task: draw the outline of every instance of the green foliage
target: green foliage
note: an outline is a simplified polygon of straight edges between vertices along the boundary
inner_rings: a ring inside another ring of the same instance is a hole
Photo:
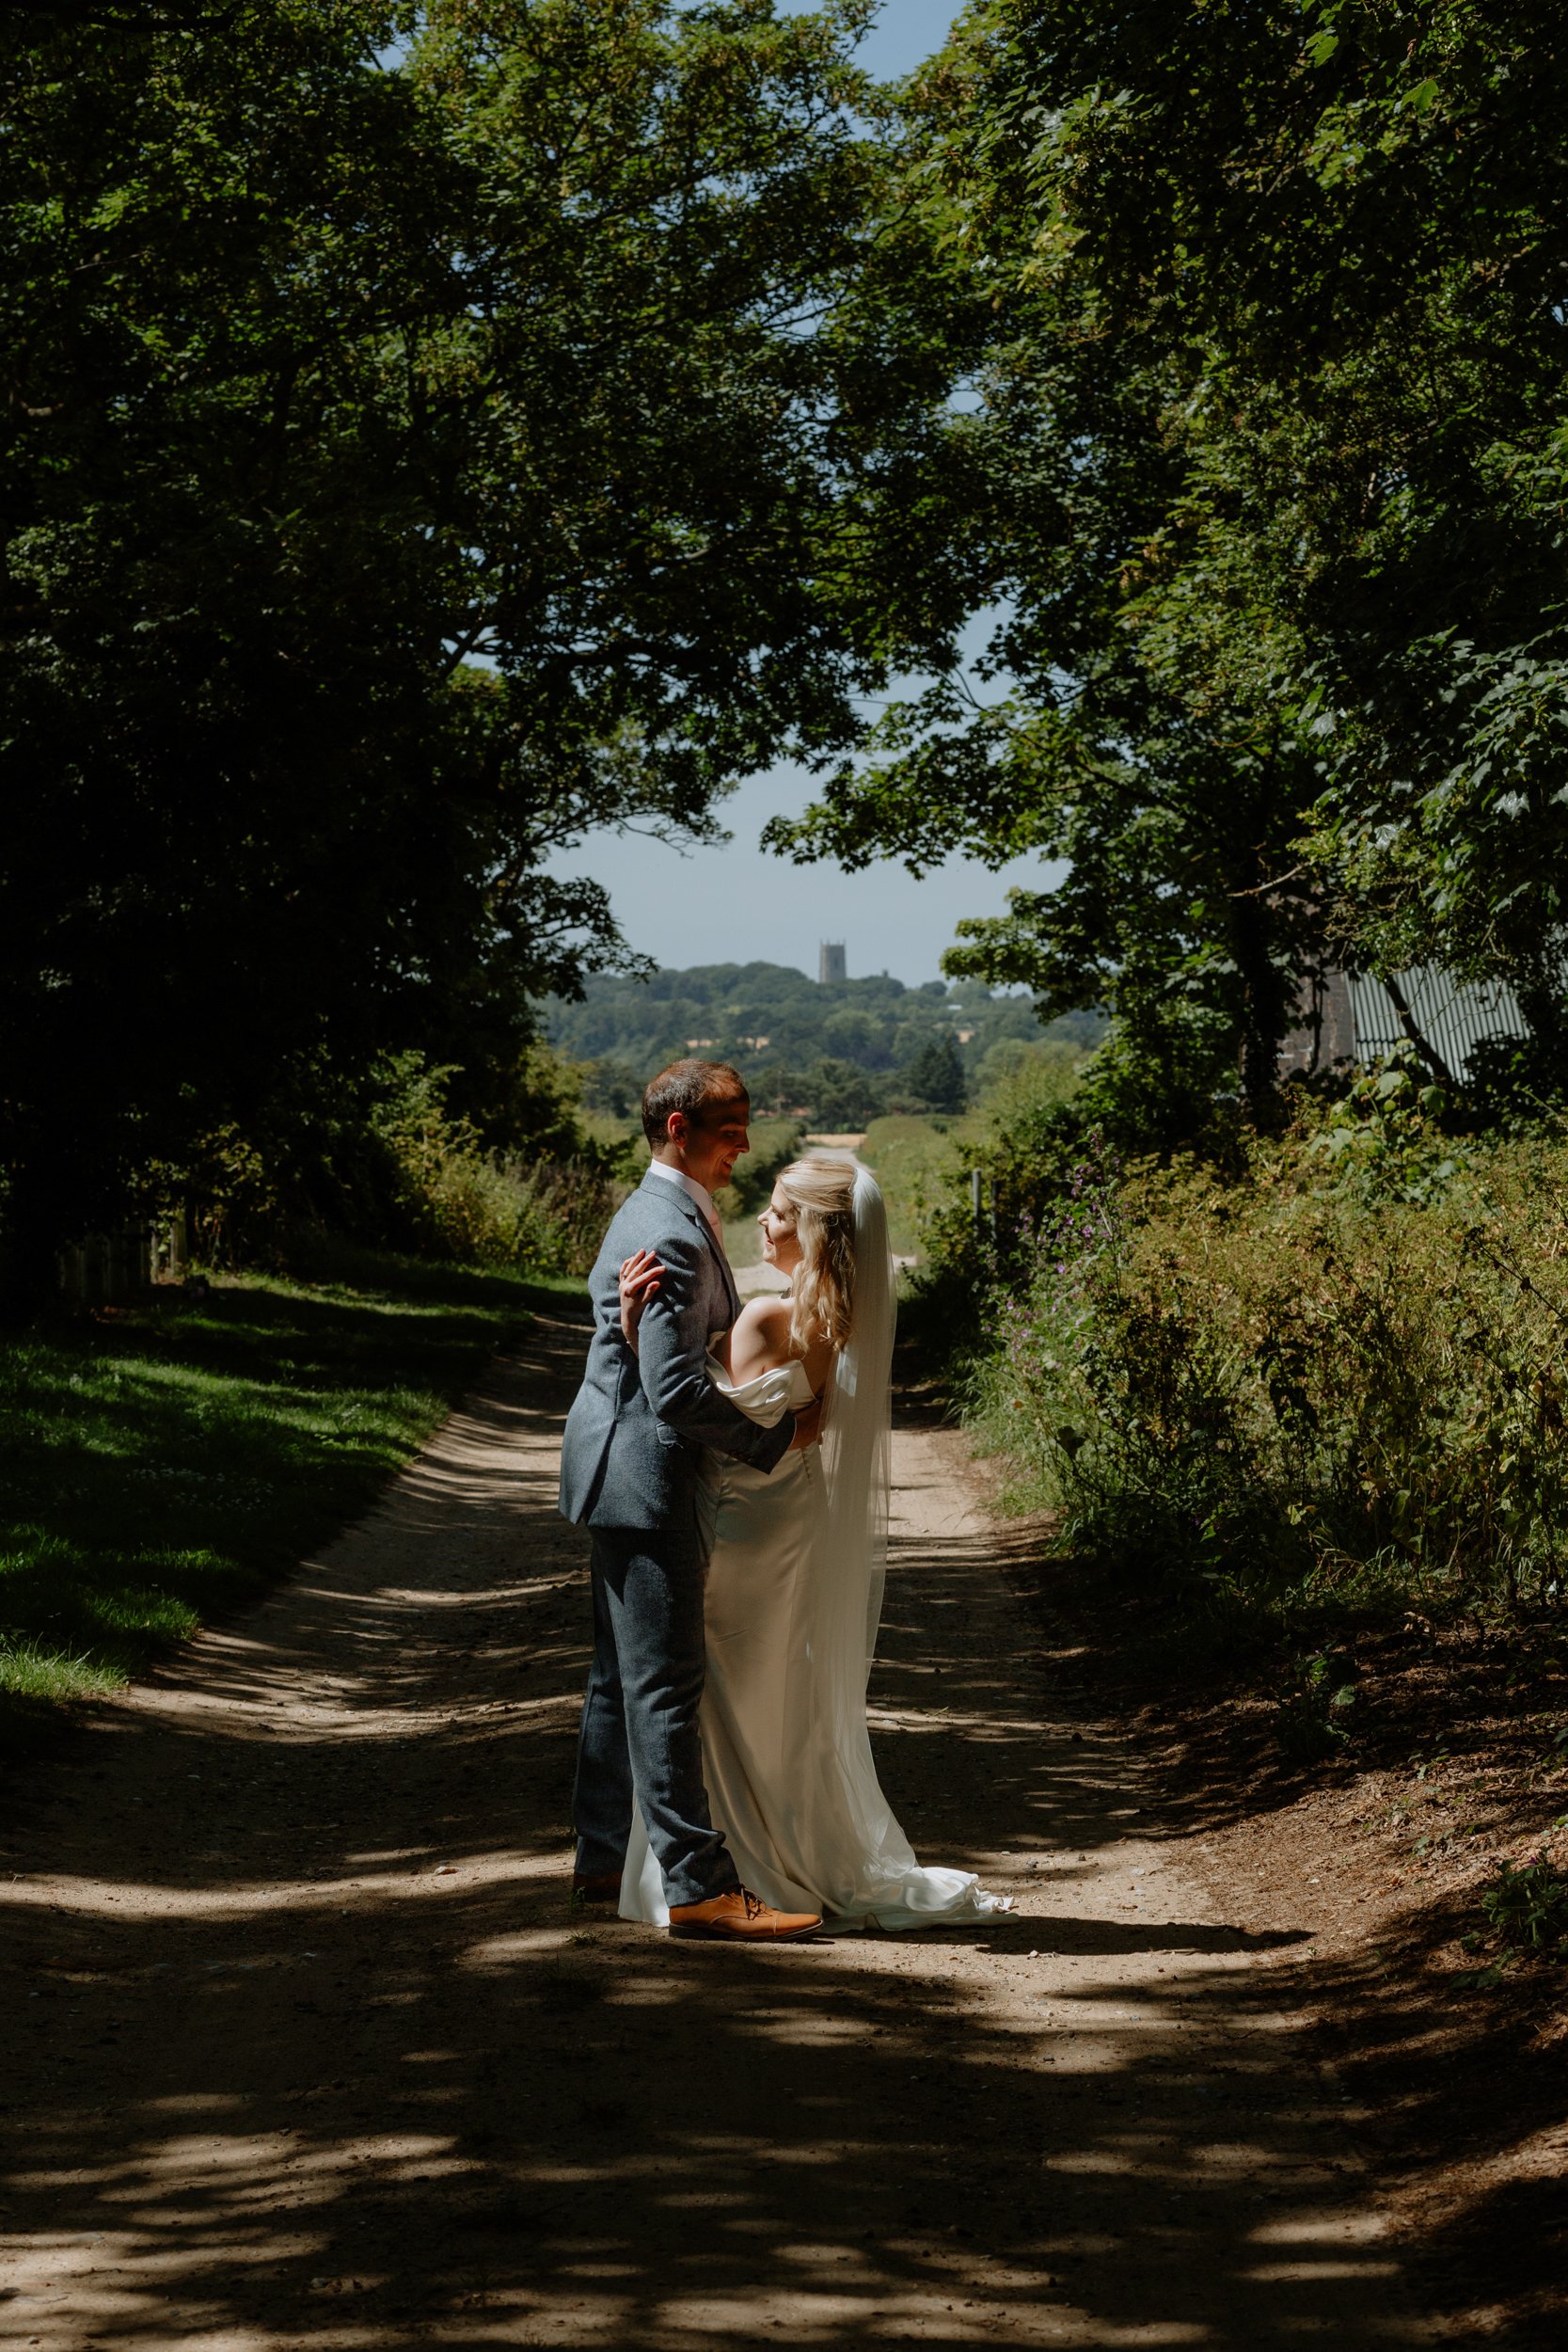
[[[802,1099],[798,1107],[810,1110],[813,1123],[829,1132],[863,1131],[889,1102],[888,1091],[854,1063],[832,1057],[827,1057],[799,1073],[775,1074],[774,1085],[780,1096],[786,1100],[795,1089]]]
[[[951,1129],[965,1180],[927,1204],[927,1243],[935,1263],[973,1267],[972,1177],[978,1174],[988,1242],[988,1265],[995,1279],[1017,1257],[1019,1244],[1026,1248],[1041,1216],[1048,1214],[1079,1177],[1085,1152],[1101,1156],[1104,1141],[1082,1109],[1101,1059],[1037,1053],[988,1091],[981,1113]]]
[[[931,1257],[936,1264],[970,1268],[973,1258],[969,1171],[979,1171],[988,1217],[1016,1221],[1051,1191],[1083,1134],[1076,1098],[1093,1061],[1060,1039],[1027,1044],[1011,1039],[986,1057],[981,1103],[962,1117],[890,1115],[871,1122],[860,1154],[876,1170],[888,1202],[898,1253]]]
[[[803,1121],[793,1120],[753,1120],[750,1129],[750,1152],[737,1164],[730,1184],[716,1199],[724,1218],[755,1217],[768,1203],[779,1172],[800,1153],[806,1131]]]
[[[1078,1096],[1094,1073],[1105,1044],[1092,1055],[1081,1047],[1053,1036],[1020,1049],[1010,1042],[985,1058],[980,1098],[996,1146],[1029,1152],[1047,1130],[1053,1110]]]
[[[961,1144],[951,1121],[937,1122],[926,1117],[904,1114],[879,1117],[867,1127],[858,1156],[874,1171],[886,1200],[893,1248],[901,1256],[917,1252],[927,1218],[938,1213],[960,1167]]]
[[[956,1040],[949,1034],[933,1037],[912,1058],[905,1074],[908,1089],[933,1113],[960,1114],[966,1105],[967,1090],[963,1065]]]
[[[1070,1045],[1057,1035],[1047,1040],[1029,1041],[1008,1037],[999,1041],[983,1053],[976,1076],[976,1092],[981,1104],[1006,1101],[1015,1082],[1024,1078],[1025,1073],[1037,1073],[1037,1083],[1064,1099],[1079,1084],[1087,1050]]]
[[[1504,1865],[1496,1884],[1482,1893],[1480,1907],[1491,1929],[1506,1947],[1509,1958],[1521,1952],[1568,1961],[1568,1880],[1544,1857],[1538,1854],[1518,1867]]]
[[[1310,1764],[1333,1756],[1348,1744],[1351,1736],[1347,1719],[1354,1708],[1356,1694],[1354,1683],[1341,1678],[1340,1662],[1323,1654],[1308,1659],[1300,1665],[1291,1689],[1280,1700],[1276,1715],[1275,1734],[1282,1753],[1289,1762]]]
[[[47,1280],[56,1243],[150,1195],[153,1164],[188,1174],[215,1133],[242,1135],[277,1179],[384,1055],[420,1051],[493,1150],[526,1150],[531,1105],[516,1082],[536,996],[626,956],[597,882],[558,879],[558,858],[605,823],[708,838],[715,798],[793,739],[818,750],[850,739],[857,691],[880,673],[816,592],[837,563],[845,356],[830,334],[800,332],[861,272],[879,166],[848,55],[865,10],[856,0],[782,19],[747,0],[703,8],[451,0],[415,12],[375,0],[248,0],[210,11],[109,5],[98,9],[12,8],[0,24],[7,439],[0,487],[0,732],[10,777],[0,878],[0,1152],[13,1280]],[[854,389],[863,430],[879,405],[869,380]]]
[[[949,1283],[965,1259],[981,1276],[969,1316],[968,1411],[980,1435],[1010,1462],[1017,1499],[1057,1512],[1060,1548],[1104,1561],[1133,1581],[1163,1580],[1178,1605],[1222,1622],[1307,1624],[1321,1610],[1383,1609],[1415,1598],[1427,1610],[1550,1610],[1560,1603],[1568,1487],[1561,1344],[1568,1319],[1568,1155],[1551,1141],[1480,1146],[1440,1184],[1432,1162],[1443,1140],[1406,1136],[1389,1161],[1380,1146],[1368,1168],[1327,1160],[1311,1137],[1259,1155],[1239,1182],[1185,1167],[1119,1171],[1093,1152],[1061,1172],[1017,1228],[980,1247],[956,1224],[934,1230]],[[1286,1718],[1300,1740],[1323,1692],[1300,1691]]]
[[[583,1274],[591,1266],[615,1201],[607,1168],[616,1155],[530,1164],[485,1151],[473,1122],[449,1113],[446,1098],[451,1071],[428,1068],[418,1054],[408,1054],[388,1064],[371,1113],[371,1132],[388,1159],[390,1230],[408,1246],[460,1263],[560,1274]]]
[[[293,1282],[265,1278],[221,1284],[200,1302],[170,1293],[109,1323],[36,1328],[0,1349],[0,1445],[8,1469],[0,1527],[0,1740],[15,1738],[62,1702],[98,1695],[120,1683],[204,1620],[247,1598],[360,1512],[440,1419],[526,1309],[524,1295],[512,1282],[384,1259],[362,1259],[350,1279]]]
[[[1117,316],[1088,262],[1089,238],[1052,235],[1054,190],[1041,187],[1078,100],[1098,15],[1112,44],[1110,11],[1071,9],[1042,36],[1036,10],[1020,3],[973,12],[965,40],[914,87],[908,105],[908,199],[947,208],[949,234],[974,261],[974,309],[952,325],[951,361],[979,397],[946,421],[944,462],[965,464],[973,496],[942,555],[950,593],[975,582],[1003,612],[980,674],[1007,673],[1009,695],[977,700],[960,672],[955,630],[931,690],[890,710],[870,739],[868,759],[843,763],[806,818],[768,829],[773,845],[799,857],[832,855],[853,868],[875,855],[901,854],[917,873],[959,850],[997,865],[1030,851],[1067,862],[1069,872],[1050,889],[1011,891],[1006,916],[963,924],[946,969],[1036,989],[1049,1012],[1105,1002],[1126,1033],[1128,1073],[1164,1072],[1155,1116],[1188,1134],[1217,1089],[1236,1083],[1260,1106],[1272,1093],[1277,1042],[1292,1022],[1301,976],[1323,952],[1323,923],[1293,843],[1318,788],[1315,764],[1282,723],[1267,634],[1259,645],[1244,580],[1182,609],[1147,604],[1181,552],[1195,493],[1184,465],[1192,380],[1174,349],[1179,315]]]
[[[1464,1145],[1446,1136],[1440,1123],[1449,1104],[1443,1089],[1429,1081],[1415,1047],[1402,1047],[1355,1078],[1344,1094],[1330,1104],[1325,1120],[1308,1145],[1331,1171],[1336,1187],[1366,1201],[1401,1200],[1419,1205],[1438,1200],[1450,1190],[1468,1155]]]
[[[772,844],[796,857],[902,857],[918,872],[960,849],[996,864],[1030,852],[1069,862],[1057,887],[1013,892],[1004,917],[964,925],[946,968],[1036,989],[1048,1009],[1103,1001],[1117,1013],[1120,1052],[1101,1069],[1106,1130],[1162,1150],[1203,1131],[1215,1095],[1238,1090],[1257,1124],[1276,1122],[1276,1050],[1309,977],[1330,959],[1384,974],[1419,961],[1511,981],[1536,1034],[1532,1090],[1558,1099],[1565,1088],[1563,926],[1568,905],[1568,733],[1564,729],[1562,375],[1568,346],[1561,230],[1568,145],[1539,128],[1563,119],[1568,56],[1522,5],[1284,7],[1132,12],[1106,0],[988,0],[905,96],[902,203],[936,215],[973,273],[963,292],[911,271],[903,294],[946,348],[956,400],[923,443],[919,478],[949,519],[928,568],[889,572],[881,618],[888,636],[927,648],[935,612],[997,614],[980,679],[1006,678],[1006,695],[974,693],[950,621],[929,690],[893,707],[800,822],[775,821]]]
[[[549,1033],[557,1048],[585,1063],[585,1096],[595,1108],[633,1116],[643,1083],[670,1060],[689,1051],[734,1062],[747,1079],[758,1107],[799,1114],[824,1131],[858,1130],[885,1111],[958,1110],[994,1048],[1008,1043],[1023,1054],[1042,1041],[1039,1020],[1030,1000],[1014,993],[997,995],[975,982],[911,987],[884,975],[821,984],[794,968],[759,963],[661,971],[643,978],[591,977],[578,1002],[557,1001],[547,1008]],[[1079,1014],[1053,1026],[1051,1041],[1083,1051],[1097,1043],[1105,1024],[1094,1014]],[[940,1057],[917,1082],[916,1065],[933,1049]]]
[[[1194,1149],[1222,1163],[1232,1150],[1241,1107],[1230,1027],[1212,1006],[1197,1003],[1180,993],[1163,998],[1151,971],[1148,999],[1138,1008],[1125,1000],[1107,1041],[1087,1071],[1076,1111],[1083,1129],[1094,1128],[1118,1150],[1131,1154]]]
[[[579,1065],[583,1102],[592,1114],[622,1126],[639,1124],[641,1101],[645,1082],[637,1065],[622,1057],[608,1054]]]

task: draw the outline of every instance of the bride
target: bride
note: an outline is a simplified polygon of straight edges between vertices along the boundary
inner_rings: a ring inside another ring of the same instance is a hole
[[[708,1375],[744,1414],[767,1426],[826,1392],[822,1447],[792,1453],[768,1475],[731,1456],[705,1454],[698,1503],[711,1549],[705,1597],[706,1679],[700,1722],[709,1800],[743,1883],[775,1906],[891,1930],[981,1924],[1011,1906],[981,1890],[974,1874],[920,1865],[880,1789],[871,1756],[864,1694],[879,1621],[886,1558],[895,1286],[881,1193],[865,1168],[810,1155],[784,1169],[760,1221],[764,1259],[793,1279],[788,1296],[752,1299],[708,1357]],[[636,1807],[620,1899],[621,1916],[665,1925],[668,1915],[659,1870]],[[621,1265],[622,1329],[634,1349],[641,1316],[663,1272],[657,1255],[642,1250]]]

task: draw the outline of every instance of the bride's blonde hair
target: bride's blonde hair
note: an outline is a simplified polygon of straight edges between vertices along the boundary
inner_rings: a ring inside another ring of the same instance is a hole
[[[813,1344],[825,1340],[836,1352],[846,1345],[851,1331],[855,1270],[853,1201],[855,1170],[851,1164],[811,1154],[786,1166],[775,1182],[794,1213],[802,1263],[794,1276],[790,1328],[791,1344],[800,1356]]]

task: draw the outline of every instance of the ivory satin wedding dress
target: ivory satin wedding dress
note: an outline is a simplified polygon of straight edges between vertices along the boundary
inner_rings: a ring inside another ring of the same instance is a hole
[[[768,1475],[728,1456],[705,1456],[699,1504],[711,1548],[705,1593],[706,1682],[700,1718],[707,1795],[743,1883],[772,1905],[889,1930],[982,1924],[1011,1907],[983,1891],[971,1872],[920,1866],[877,1780],[865,1716],[865,1689],[880,1613],[885,1529],[893,1290],[880,1194],[864,1171],[857,1172],[855,1335],[836,1366],[821,1447],[790,1454]],[[736,1385],[712,1357],[708,1374],[743,1413],[768,1426],[811,1400],[810,1383],[798,1361]],[[669,1917],[659,1871],[636,1807],[619,1903],[622,1917],[665,1924]]]

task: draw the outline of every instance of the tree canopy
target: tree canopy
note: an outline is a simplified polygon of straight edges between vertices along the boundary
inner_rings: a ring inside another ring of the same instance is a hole
[[[747,0],[681,11],[648,0],[450,0],[414,11],[368,0],[242,0],[222,8],[13,8],[3,24],[6,440],[0,465],[0,729],[8,776],[0,904],[0,1145],[15,1252],[34,1259],[231,1122],[296,1154],[378,1054],[416,1048],[461,1067],[459,1107],[502,1141],[526,1115],[515,1079],[534,997],[625,954],[601,886],[552,879],[546,860],[608,822],[703,835],[717,795],[788,739],[822,750],[853,738],[853,694],[875,672],[818,587],[836,563],[844,354],[811,326],[860,269],[878,164],[847,57],[865,8],[847,0],[795,20]]]
[[[1000,921],[969,925],[949,968],[1035,984],[1048,1008],[1108,996],[1179,1126],[1232,1070],[1259,1107],[1273,1088],[1279,1040],[1327,959],[1385,972],[1425,957],[1515,985],[1547,1055],[1561,1058],[1564,839],[1562,573],[1565,74],[1561,28],[1511,5],[1333,5],[1130,11],[1098,0],[988,0],[910,89],[903,122],[904,189],[970,263],[974,310],[952,352],[952,380],[974,388],[942,427],[973,488],[960,545],[942,558],[999,609],[992,661],[1010,691],[977,708],[956,665],[885,719],[873,759],[839,767],[815,813],[773,834],[792,854],[927,861],[959,847],[997,862],[1030,848],[1072,861],[1063,890],[1017,896]]]
[[[726,787],[788,749],[825,775],[818,807],[770,838],[796,857],[1059,857],[1069,880],[962,930],[950,972],[1034,989],[1046,1015],[1109,1003],[1118,1032],[1101,1075],[1140,1135],[1189,1135],[1226,1090],[1269,1116],[1282,1037],[1334,961],[1387,974],[1420,959],[1512,982],[1535,1028],[1538,1077],[1563,1084],[1564,708],[1565,82],[1561,29],[1507,0],[1336,0],[1132,12],[1103,0],[975,0],[945,49],[896,93],[877,92],[851,63],[872,0],[782,16],[771,0],[85,1],[0,16],[6,431],[0,453],[0,729],[8,783],[0,883],[0,1176],[13,1265],[198,1166],[227,1136],[304,1176],[376,1068],[414,1052],[449,1073],[451,1112],[497,1145],[530,1134],[536,1004],[628,959],[591,866],[563,882],[559,857],[608,824],[702,837]],[[958,659],[965,626],[989,612],[994,634],[977,683]]]

